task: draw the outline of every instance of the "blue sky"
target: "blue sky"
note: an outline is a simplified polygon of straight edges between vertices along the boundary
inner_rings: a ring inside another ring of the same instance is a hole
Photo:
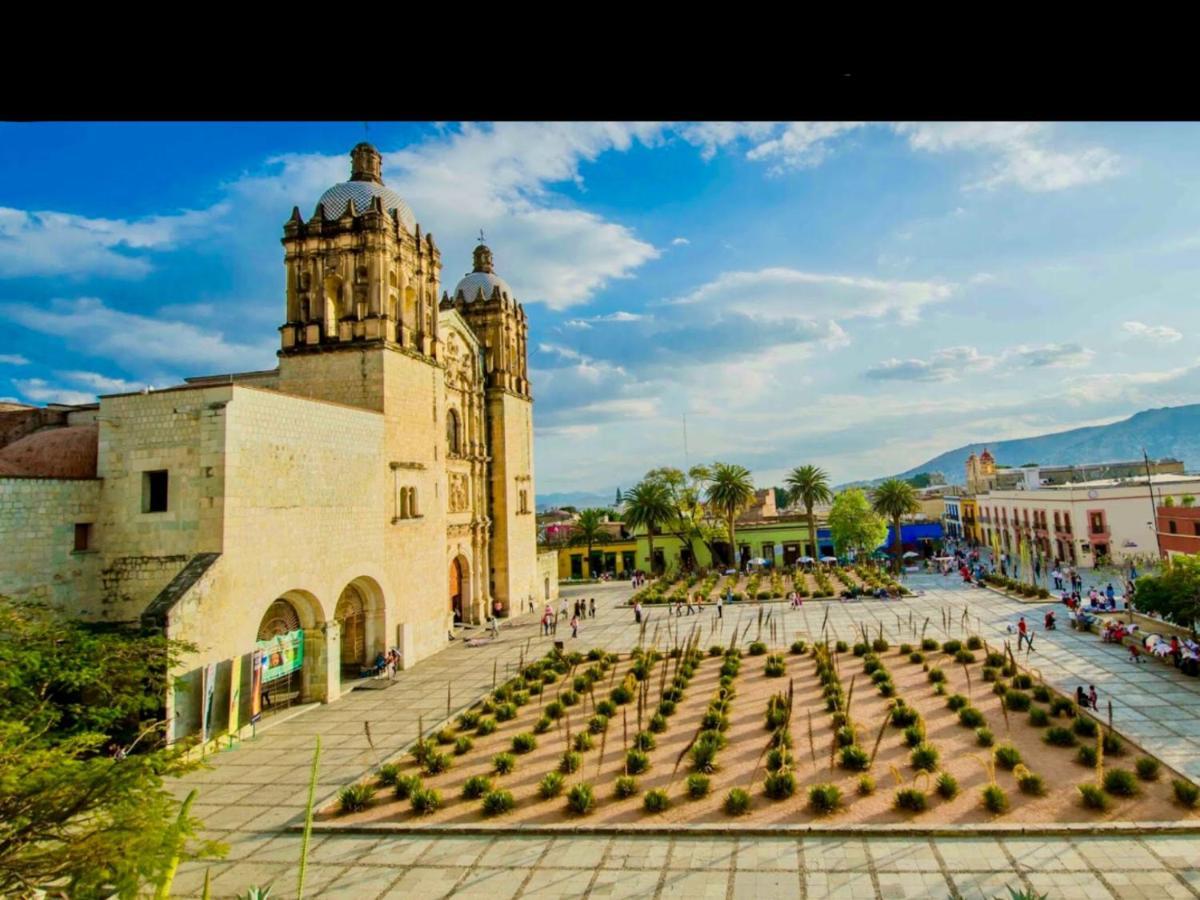
[[[468,269],[474,234],[484,227],[501,273],[528,308],[536,426],[536,472],[539,493],[629,486],[652,466],[684,463],[682,416],[687,415],[688,462],[719,459],[746,464],[764,486],[796,464],[818,462],[839,482],[899,471],[953,446],[1110,421],[1147,407],[1199,402],[1200,126],[1191,124],[849,123],[501,123],[370,123],[368,135],[384,154],[384,180],[404,196],[443,251],[442,287],[448,291]],[[348,176],[348,149],[365,135],[363,123],[0,124],[0,397],[35,403],[88,401],[97,394],[172,384],[189,375],[272,367],[283,309],[282,226],[295,204],[308,216],[323,188]]]

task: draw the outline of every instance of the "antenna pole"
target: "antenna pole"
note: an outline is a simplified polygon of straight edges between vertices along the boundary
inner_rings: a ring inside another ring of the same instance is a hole
[[[1144,447],[1143,454],[1147,478],[1147,483],[1152,510],[1152,519],[1151,523],[1156,540],[1160,564],[1163,556],[1163,552],[1157,519],[1157,506],[1154,495],[1152,479],[1148,455]]]

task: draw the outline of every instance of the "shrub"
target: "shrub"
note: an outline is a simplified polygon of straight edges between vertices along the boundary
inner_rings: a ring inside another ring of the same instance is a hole
[[[661,713],[653,716],[649,724],[650,731],[654,733],[664,733],[667,729],[667,720]]]
[[[939,643],[933,638],[923,638],[921,645],[923,651],[927,652],[936,651],[939,647]]]
[[[596,702],[596,713],[604,716],[610,720],[615,715],[616,709],[616,705],[610,699],[607,699]]]
[[[791,765],[793,761],[791,754],[781,748],[770,749],[767,755],[766,768],[772,772],[777,771]]]
[[[810,789],[808,797],[808,807],[818,814],[829,814],[835,811],[841,804],[841,793],[838,787],[832,784],[817,784]]]
[[[885,652],[889,649],[890,645],[886,639],[880,637],[872,640],[872,649],[877,653]]]
[[[1077,735],[1081,737],[1095,738],[1097,734],[1098,730],[1097,724],[1094,719],[1087,716],[1079,716],[1072,725],[1072,731]]]
[[[801,655],[805,653],[807,648],[807,643],[803,640],[798,640],[793,642],[790,648],[791,653],[795,655]]]
[[[451,767],[452,763],[451,757],[447,754],[443,753],[430,753],[425,759],[423,766],[423,771],[428,775],[434,775],[446,771]]]
[[[467,736],[463,735],[458,737],[455,742],[454,753],[459,756],[464,755],[473,749],[473,741]]]
[[[559,772],[555,771],[546,774],[539,783],[538,790],[540,796],[544,799],[550,799],[561,794],[565,780],[563,775]]]
[[[782,769],[778,771],[769,773],[764,782],[764,790],[768,797],[778,800],[790,797],[794,794],[796,787],[796,777],[789,769]]]
[[[342,789],[338,795],[339,806],[342,813],[358,812],[367,808],[373,804],[376,791],[374,786],[366,784],[352,784]]]
[[[874,779],[868,774],[862,774],[857,781],[857,792],[861,795],[866,796],[874,793],[876,786]]]
[[[722,676],[726,676],[732,678],[736,676],[740,669],[740,665],[736,659],[726,659],[721,668],[720,673]]]
[[[925,792],[917,788],[910,788],[897,789],[894,796],[894,805],[896,809],[917,813],[927,810],[927,797]]]
[[[891,713],[891,721],[894,727],[906,727],[915,723],[919,718],[919,714],[916,709],[907,706],[898,701],[893,707]]]
[[[648,812],[659,813],[665,811],[669,805],[669,798],[667,792],[662,789],[652,789],[645,794],[643,803],[644,807]]]
[[[881,669],[877,669],[871,673],[871,681],[875,684],[879,684],[890,680],[890,674],[885,670]]]
[[[862,642],[854,643],[853,650],[853,654],[857,657],[862,657],[868,652],[869,648],[867,644]]]
[[[1049,689],[1044,685],[1039,684],[1033,687],[1032,692],[1034,699],[1038,701],[1038,702],[1047,703],[1051,702],[1052,695]]]
[[[503,752],[495,755],[492,759],[493,768],[496,773],[502,775],[511,773],[516,768],[516,757],[511,753]]]
[[[648,770],[650,766],[650,762],[648,754],[642,750],[634,749],[630,749],[626,755],[626,769],[629,774],[633,775],[640,774]]]
[[[930,682],[937,684],[945,681],[946,677],[943,671],[939,668],[936,667],[929,670],[927,677]]]
[[[723,655],[725,650],[724,646],[719,644],[715,644],[710,646],[708,653],[709,657],[719,657]]]
[[[767,658],[764,672],[767,677],[782,677],[786,672],[786,665],[782,657],[778,655],[773,655]]]
[[[960,664],[969,664],[975,662],[975,654],[969,650],[965,649],[960,649],[954,656],[956,662]]]
[[[545,715],[554,720],[561,719],[565,713],[565,706],[561,700],[555,700],[546,705],[544,712]]]
[[[1115,756],[1124,755],[1125,751],[1124,745],[1116,735],[1110,732],[1106,732],[1103,737],[1103,747],[1106,754]]]
[[[898,651],[899,655],[906,656],[913,652],[913,646],[908,643],[903,643],[899,646]]]
[[[385,764],[380,767],[378,775],[379,781],[381,785],[390,787],[395,785],[400,775],[400,769],[398,765],[394,764]]]
[[[855,739],[856,735],[853,727],[849,725],[844,725],[836,731],[836,741],[840,747],[847,747],[855,743]]]
[[[1005,664],[1005,655],[1002,653],[994,651],[986,653],[985,662],[985,666],[998,669]]]
[[[467,779],[463,786],[462,792],[462,796],[467,799],[477,799],[494,789],[491,779],[482,775],[475,775]]]
[[[1195,808],[1200,802],[1200,788],[1190,782],[1183,779],[1172,779],[1172,785],[1173,791],[1176,801],[1187,808]]]
[[[1080,746],[1077,751],[1076,760],[1080,764],[1090,768],[1094,768],[1097,761],[1097,751],[1095,745],[1086,744]]]
[[[942,771],[939,776],[936,783],[936,789],[940,796],[946,799],[953,799],[959,793],[959,786],[956,779],[948,772]]]
[[[574,735],[572,739],[572,749],[578,752],[585,752],[592,749],[594,745],[593,736],[587,732],[581,732]]]
[[[1041,796],[1045,794],[1046,790],[1043,778],[1035,773],[1025,770],[1018,778],[1018,785],[1020,790],[1024,793],[1035,796]]]
[[[994,736],[990,729],[983,727],[976,728],[977,743],[981,746],[986,747],[991,747],[994,743]]]
[[[512,741],[512,748],[515,753],[522,754],[530,752],[536,749],[537,741],[533,734],[526,733],[521,733],[513,736]],[[576,737],[587,737],[586,732]]]
[[[934,694],[937,696],[945,696],[946,692],[946,687],[945,682],[939,682],[934,685]]]
[[[894,683],[889,680],[883,682],[878,685],[878,690],[881,696],[886,697],[891,697],[895,695],[896,691]]]
[[[1110,794],[1121,796],[1132,796],[1138,793],[1138,787],[1136,778],[1133,772],[1119,768],[1112,768],[1105,771],[1103,779],[1103,787]]]
[[[557,673],[553,671],[547,671],[542,674],[541,678],[543,685],[549,685],[555,683],[558,679]]]
[[[856,745],[846,747],[842,748],[840,755],[840,763],[843,768],[855,771],[863,771],[867,769],[869,765],[869,757],[865,750]]]
[[[631,776],[620,776],[616,779],[614,791],[615,797],[623,799],[636,795],[638,791],[638,785],[636,779]]]
[[[730,720],[719,711],[710,707],[705,713],[702,718],[702,727],[705,729],[715,729],[722,732],[728,729]]]
[[[528,684],[527,693],[531,695],[539,695],[543,694],[543,685],[540,680]]]
[[[1071,747],[1077,745],[1077,740],[1070,730],[1059,726],[1055,726],[1048,729],[1045,733],[1043,738],[1046,743],[1056,746],[1067,747]]]
[[[994,751],[995,762],[1001,767],[1008,770],[1014,769],[1022,760],[1019,750],[1014,746],[1010,744],[1005,744],[996,747]]]
[[[449,745],[454,743],[455,739],[455,731],[451,728],[443,728],[436,733],[435,738],[438,745]]]
[[[1012,681],[1014,687],[1023,690],[1029,690],[1033,684],[1032,678],[1028,674],[1020,673],[1013,676]]]
[[[648,731],[643,731],[636,734],[632,743],[636,749],[647,751],[655,749],[656,745],[656,740],[653,734]]]
[[[442,802],[441,793],[434,789],[420,788],[412,792],[409,797],[411,808],[419,814],[426,815],[435,812],[441,807]]]
[[[980,650],[983,646],[983,640],[977,635],[970,635],[966,642],[966,647],[971,650]]]
[[[458,720],[460,727],[464,729],[473,729],[478,725],[480,718],[480,713],[472,710],[468,710],[459,715]]]
[[[909,748],[914,748],[920,745],[924,740],[924,727],[919,723],[908,727],[904,732],[904,742]]]
[[[1003,789],[996,784],[990,784],[982,790],[982,801],[985,808],[990,812],[994,814],[999,814],[1008,809],[1008,799]]]
[[[1107,810],[1110,805],[1110,798],[1099,786],[1089,783],[1085,783],[1078,786],[1078,790],[1081,796],[1081,800],[1084,806],[1091,809],[1102,811]]]
[[[1072,699],[1064,697],[1055,697],[1051,702],[1051,713],[1056,717],[1061,716],[1074,717],[1076,714],[1076,704]]]
[[[566,774],[573,773],[579,769],[582,763],[582,757],[580,753],[576,751],[566,751],[561,755],[559,763],[559,770]]]
[[[937,749],[931,743],[924,743],[914,748],[910,755],[910,763],[914,769],[933,772],[936,769],[939,756]]]
[[[589,719],[588,726],[589,732],[593,734],[600,734],[607,729],[609,722],[608,717],[601,714],[596,714]]]
[[[986,666],[981,671],[983,682],[996,682],[998,674],[998,669]]]
[[[1029,724],[1034,727],[1046,727],[1049,723],[1049,716],[1046,710],[1036,706],[1030,709]]]
[[[993,686],[993,693],[1002,698],[1006,695],[1009,689],[1003,681],[997,681]]]
[[[967,706],[959,711],[959,722],[963,727],[978,728],[984,724],[985,718],[980,710],[971,706]]]
[[[962,642],[956,639],[951,639],[942,643],[941,648],[942,652],[952,655],[958,652],[962,647]]]
[[[738,788],[734,788],[729,791],[726,797],[724,804],[724,809],[727,814],[735,816],[745,814],[749,809],[751,801],[750,795],[745,790]]]
[[[1029,695],[1021,691],[1015,690],[1010,690],[1004,696],[1003,701],[1007,709],[1017,712],[1021,712],[1028,711],[1032,701]]]
[[[658,713],[667,717],[673,715],[676,710],[676,701],[665,699],[659,702]]]
[[[548,716],[543,715],[538,719],[533,728],[533,732],[536,734],[543,734],[549,731],[552,726],[553,722]]]
[[[496,720],[492,718],[481,718],[476,728],[476,734],[479,736],[485,736],[494,733],[498,727]]]
[[[960,694],[952,694],[947,700],[947,707],[953,711],[958,711],[968,705],[968,698]]]
[[[751,656],[758,656],[766,654],[768,649],[766,644],[760,641],[754,641],[748,646],[748,651]]]
[[[511,702],[507,702],[498,705],[495,710],[495,717],[497,721],[508,721],[514,719],[517,715],[517,705]]]
[[[1138,757],[1135,761],[1135,767],[1138,777],[1145,781],[1155,781],[1159,776],[1160,767],[1158,761],[1150,757]]]
[[[621,684],[614,688],[610,695],[611,699],[615,704],[622,705],[629,703],[633,698],[632,689],[625,684]]]
[[[402,776],[397,777],[394,787],[394,793],[397,799],[403,800],[408,798],[415,792],[424,788],[419,777],[414,775]]]
[[[836,652],[841,653],[847,652],[849,648],[848,643],[843,640],[837,640],[835,646]]]
[[[692,773],[686,780],[686,790],[690,799],[699,799],[704,797],[710,792],[711,786],[711,782],[708,776],[698,773]]]
[[[919,664],[924,662],[925,658],[924,654],[919,651],[913,651],[908,654],[909,663]]]
[[[574,785],[568,793],[568,808],[573,812],[579,815],[585,815],[591,812],[595,806],[595,796],[593,787],[584,781]]]

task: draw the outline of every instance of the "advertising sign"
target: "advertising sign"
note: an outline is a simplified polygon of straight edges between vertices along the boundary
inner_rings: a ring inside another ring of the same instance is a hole
[[[210,663],[204,667],[203,688],[202,728],[201,735],[202,743],[207,743],[211,736],[211,728],[213,716],[213,706],[215,695],[216,669],[216,663]]]
[[[264,664],[268,657],[261,649],[256,648],[251,655],[251,686],[250,709],[250,722],[255,725],[261,717],[263,674]]]
[[[231,736],[236,736],[239,730],[240,722],[239,723],[241,663],[243,659],[239,656],[235,656],[232,660],[229,705],[228,731]]]

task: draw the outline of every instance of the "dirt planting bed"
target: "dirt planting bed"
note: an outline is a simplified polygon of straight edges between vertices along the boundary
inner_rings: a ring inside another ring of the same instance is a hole
[[[738,826],[889,824],[937,827],[998,822],[1033,826],[1114,821],[1196,822],[1198,812],[1177,800],[1173,781],[1182,777],[1135,746],[1004,660],[976,648],[973,661],[936,649],[890,647],[874,652],[859,646],[838,654],[823,647],[755,647],[743,640],[740,660],[710,653],[707,644],[652,663],[626,655],[568,664],[543,661],[509,684],[511,700],[489,698],[490,713],[476,708],[440,737],[428,736],[423,765],[409,754],[382,775],[402,788],[372,780],[376,793],[359,811],[345,812],[336,800],[317,819],[331,825],[395,825],[591,826],[720,824]],[[1103,809],[1088,808],[1078,787],[1108,777],[1110,790],[1092,796]],[[818,809],[834,792],[809,793],[823,785],[841,795],[829,813]],[[1106,743],[1098,771],[1094,760],[1079,757]],[[747,792],[743,809],[729,800],[733,789]],[[466,736],[472,745],[456,756],[454,740]],[[481,733],[476,721],[495,720],[495,732]],[[766,720],[773,696],[776,710],[773,729]],[[875,783],[871,792],[859,785],[865,775]],[[543,687],[541,695],[524,693],[535,682]],[[644,758],[628,753],[645,741]],[[700,745],[720,745],[707,758]],[[707,791],[698,783],[697,774],[708,778]],[[1007,702],[994,688],[1005,685]],[[645,772],[626,773],[644,763]]]

